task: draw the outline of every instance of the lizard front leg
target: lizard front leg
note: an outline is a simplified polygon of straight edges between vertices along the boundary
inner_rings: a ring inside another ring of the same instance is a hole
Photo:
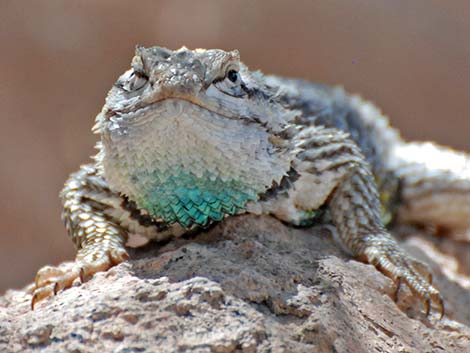
[[[127,240],[127,230],[120,219],[116,216],[122,202],[122,197],[110,191],[104,179],[97,174],[96,168],[90,165],[85,165],[78,172],[71,175],[61,194],[63,205],[63,212],[62,217],[68,233],[78,250],[75,261],[62,264],[58,267],[46,266],[40,269],[36,275],[35,288],[32,301],[33,309],[36,302],[53,294],[62,289],[70,287],[75,279],[80,278],[81,280],[97,272],[106,270],[113,266],[126,260],[128,256],[124,246]]]
[[[335,238],[345,250],[354,256],[363,258],[390,276],[407,284],[414,293],[424,300],[428,315],[432,301],[437,304],[442,316],[444,311],[443,302],[438,291],[431,283],[431,276],[426,266],[406,254],[383,226],[380,215],[380,205],[376,185],[368,163],[360,151],[359,147],[350,139],[349,135],[339,130],[315,127],[305,127],[293,139],[298,150],[297,158],[294,162],[294,168],[299,172],[300,177],[289,192],[292,207],[305,213],[326,203],[336,230]]]

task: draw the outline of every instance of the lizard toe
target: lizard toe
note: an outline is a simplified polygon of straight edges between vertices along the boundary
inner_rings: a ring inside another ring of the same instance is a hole
[[[441,319],[445,313],[443,300],[439,292],[432,284],[432,276],[428,266],[412,258],[404,253],[398,246],[384,246],[382,243],[374,246],[369,247],[366,251],[368,261],[374,265],[388,276],[394,278],[397,282],[397,287],[394,296],[394,300],[397,301],[399,291],[402,283],[406,284],[410,289],[414,295],[418,297],[423,301],[426,315],[427,317],[431,313],[431,309],[433,305],[437,306]]]
[[[109,251],[104,252],[99,258],[95,258],[92,262],[82,260],[78,263],[80,263],[80,267],[79,276],[82,283],[86,281],[96,273],[106,271],[115,266],[129,259],[129,256],[125,249],[109,249]]]
[[[35,286],[31,303],[31,308],[34,309],[36,303],[42,300],[57,294],[60,290],[71,287],[74,281],[79,275],[80,271],[74,262],[66,262],[56,267],[52,266],[45,266],[38,271],[35,281]]]
[[[35,284],[31,304],[33,310],[37,302],[50,297],[65,289],[70,288],[78,278],[82,284],[96,273],[106,271],[110,268],[127,260],[129,257],[125,249],[112,248],[93,253],[86,252],[86,256],[81,256],[80,251],[75,262],[65,262],[58,266],[46,266],[40,269],[36,275]]]

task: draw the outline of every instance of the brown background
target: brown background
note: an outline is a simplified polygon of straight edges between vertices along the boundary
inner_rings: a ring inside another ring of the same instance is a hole
[[[72,259],[74,252],[61,224],[58,194],[67,176],[92,155],[96,138],[90,131],[94,117],[100,109],[107,91],[119,74],[127,68],[136,44],[166,46],[173,49],[185,45],[191,48],[200,47],[239,48],[244,63],[267,72],[300,77],[332,84],[342,84],[350,91],[359,93],[377,103],[408,138],[431,139],[459,148],[470,150],[468,104],[470,100],[470,3],[466,1],[419,0],[279,1],[133,1],[99,0],[78,1],[48,0],[40,1],[0,0],[0,292],[9,287],[19,287],[32,280],[37,269],[42,265]]]

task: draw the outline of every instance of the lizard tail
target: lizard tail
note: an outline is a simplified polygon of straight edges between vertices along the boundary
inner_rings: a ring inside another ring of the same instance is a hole
[[[410,223],[429,224],[450,229],[463,236],[465,240],[470,241],[470,155],[431,143],[403,143],[396,144],[391,151],[388,166],[401,179],[400,206],[397,214],[398,220]]]

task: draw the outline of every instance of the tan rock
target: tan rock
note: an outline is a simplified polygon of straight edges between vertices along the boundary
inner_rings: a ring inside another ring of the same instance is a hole
[[[439,241],[430,242],[415,236],[407,241],[408,250],[431,264],[437,287],[441,289],[446,302],[447,316],[439,322],[437,312],[429,318],[424,318],[422,304],[405,288],[401,289],[397,305],[391,298],[395,289],[393,281],[383,275],[372,266],[355,261],[340,251],[330,238],[327,231],[318,226],[312,229],[294,229],[268,217],[243,216],[233,218],[201,234],[162,245],[153,244],[131,251],[132,260],[95,276],[90,281],[60,293],[54,298],[39,303],[34,311],[30,310],[30,295],[23,291],[8,291],[0,300],[0,352],[221,352],[470,352],[470,295],[463,282],[448,280],[442,273],[439,266],[426,257],[425,252],[434,251],[433,258],[439,263],[435,246]]]

